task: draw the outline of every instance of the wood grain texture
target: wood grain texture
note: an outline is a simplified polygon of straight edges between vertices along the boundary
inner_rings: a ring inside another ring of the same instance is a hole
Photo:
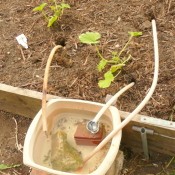
[[[42,93],[26,89],[24,89],[7,85],[5,84],[0,84],[0,110],[3,110],[9,112],[27,117],[33,118],[39,110],[40,110],[41,106]],[[50,95],[47,95],[47,100],[48,100],[52,98],[58,98],[58,97]]]
[[[139,114],[135,116],[135,118],[123,129],[122,140],[122,144],[126,144],[125,145],[130,147],[133,151],[142,152],[143,152],[142,145],[141,137],[141,133],[133,130],[133,126],[142,127],[147,128],[145,129],[150,129],[154,131],[154,133],[153,135],[149,134],[147,134],[148,147],[150,154],[155,151],[161,153],[173,156],[175,156],[175,128],[171,127],[164,127],[158,124],[146,123],[145,124],[142,120],[141,122],[141,117],[146,117],[143,115],[139,115]],[[130,114],[127,112],[120,111],[121,118],[124,119]],[[163,119],[162,122],[164,121]]]
[[[153,130],[154,131],[154,135],[147,135],[148,141],[148,148],[150,153],[154,151],[161,153],[163,153],[168,155],[175,156],[175,129],[172,127],[164,127],[160,125],[156,124],[149,123],[145,123],[141,121],[141,117],[143,117],[143,115],[136,115],[134,119],[126,126],[123,129],[122,138],[122,142],[120,142],[135,151],[143,152],[141,138],[141,134],[138,132],[133,130],[132,128],[133,126],[142,127]],[[41,105],[42,93],[34,91],[11,86],[3,84],[0,84],[0,110],[2,110],[23,116],[33,118],[36,114],[41,108]],[[120,111],[120,114],[123,121],[129,114],[130,113],[126,112]],[[47,95],[47,100],[51,99],[52,98],[60,98],[60,97],[49,95]],[[162,122],[164,121],[166,120],[162,120]]]

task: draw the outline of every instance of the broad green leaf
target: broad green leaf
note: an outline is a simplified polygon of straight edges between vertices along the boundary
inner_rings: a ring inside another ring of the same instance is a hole
[[[54,15],[55,16],[51,16],[51,18],[49,20],[47,27],[51,27],[53,24],[58,18],[58,16]]]
[[[79,40],[83,43],[88,44],[95,44],[99,43],[99,38],[100,40],[101,36],[98,32],[88,32],[84,33],[79,36]]]
[[[5,170],[11,168],[13,168],[21,166],[22,165],[16,164],[18,165],[12,165],[0,164],[0,170]]]
[[[106,79],[102,80],[101,79],[98,83],[98,86],[101,88],[106,88],[110,86],[111,85],[111,81]]]
[[[130,36],[134,36],[133,37],[137,36],[141,36],[142,34],[142,32],[128,32]]]
[[[98,85],[99,85],[100,88],[105,88],[109,87],[114,79],[114,77],[111,71],[110,70],[108,71],[104,74],[104,79],[99,81]]]
[[[108,71],[104,74],[104,78],[112,81],[114,80],[114,77],[111,71],[110,70]]]
[[[98,71],[101,72],[105,67],[107,63],[107,60],[103,59],[102,58],[97,66]]]
[[[124,64],[118,64],[116,65],[112,65],[110,69],[111,72],[113,73],[120,69],[124,66],[126,65]]]
[[[33,9],[33,11],[42,11],[47,4],[48,3],[43,3]]]
[[[61,5],[60,5],[62,9],[70,8],[70,5],[69,4],[61,3]]]

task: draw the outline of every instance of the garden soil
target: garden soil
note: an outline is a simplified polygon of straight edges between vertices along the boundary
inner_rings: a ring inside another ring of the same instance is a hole
[[[175,23],[174,19],[175,15],[175,0],[134,0],[130,1],[97,0],[65,0],[72,8],[66,9],[60,20],[50,28],[47,27],[47,22],[40,13],[31,10],[40,4],[40,0],[33,0],[29,1],[23,0],[0,0],[0,35],[1,39],[0,46],[0,83],[38,91],[42,91],[43,78],[46,63],[51,49],[56,45],[62,45],[64,49],[60,49],[57,53],[50,69],[48,93],[62,97],[80,99],[94,101],[103,103],[107,94],[113,95],[123,87],[133,81],[136,82],[134,86],[119,98],[116,106],[121,110],[131,112],[141,102],[151,85],[153,76],[154,64],[153,41],[152,37],[151,20],[155,18],[157,25],[159,45],[160,65],[158,85],[151,99],[141,112],[142,114],[158,118],[169,120],[175,120],[175,38]],[[98,32],[101,34],[101,41],[98,47],[105,58],[110,58],[112,52],[119,52],[129,38],[128,31],[139,31],[144,32],[142,36],[134,38],[126,51],[126,54],[131,54],[132,58],[126,65],[115,79],[109,88],[101,89],[98,86],[98,81],[102,79],[104,72],[98,73],[97,66],[100,60],[94,47],[89,45],[81,44],[78,38],[79,35],[87,31]],[[0,123],[2,123],[0,139],[0,163],[22,163],[22,154],[15,146],[15,121],[11,115],[1,111],[0,119]],[[18,127],[18,134],[22,144],[27,129],[31,121],[22,117],[16,116]],[[27,37],[29,49],[25,49],[17,43],[16,37],[22,33]],[[129,171],[125,174],[151,174],[151,172],[146,171],[141,173],[136,170],[133,160],[139,161],[138,156],[133,155],[130,161],[133,166],[133,171]],[[8,170],[7,173],[14,174],[27,174],[30,170],[24,166],[15,170]],[[138,169],[145,169],[143,165]],[[146,167],[150,170],[150,165]],[[165,165],[166,160],[162,163]],[[152,171],[152,175],[156,172]]]

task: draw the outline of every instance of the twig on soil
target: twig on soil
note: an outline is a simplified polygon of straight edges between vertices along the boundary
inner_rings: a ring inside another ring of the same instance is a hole
[[[175,158],[175,157],[172,157],[168,164],[164,167],[167,169],[168,168]]]
[[[25,62],[26,59],[24,55],[24,53],[21,47],[20,46],[18,47],[20,50],[20,52],[23,59]]]
[[[32,53],[30,53],[27,58],[28,61],[29,59],[32,55]]]
[[[38,21],[38,20],[39,19],[35,20],[31,26],[28,31],[28,33],[30,33],[35,25]]]
[[[14,117],[12,118],[15,122],[15,126],[16,124],[15,131],[15,136],[16,142],[15,146],[17,147],[18,151],[22,152],[22,148],[23,148],[21,144],[19,144],[18,139],[18,127],[16,119]]]
[[[86,57],[84,64],[83,62],[83,65],[84,67],[87,63],[89,55]]]
[[[20,173],[15,170],[13,170],[14,175],[21,175],[21,173]]]
[[[175,157],[172,157],[171,159],[165,167],[162,167],[162,171],[156,174],[157,175],[162,175],[160,174],[165,173],[168,175],[167,171],[166,173],[167,167],[168,168],[175,158]]]
[[[44,54],[42,59],[40,68],[42,68],[44,65],[45,67],[44,63],[46,55],[47,54]],[[41,54],[45,52],[48,48],[45,49],[40,52]]]
[[[1,171],[0,172],[1,174],[4,175],[10,175],[8,172],[8,174]]]
[[[169,119],[171,121],[173,121],[173,117],[175,110],[175,105],[174,105],[171,113]]]
[[[43,82],[30,82],[32,83],[27,83],[23,85],[19,86],[23,88],[29,86],[41,84]]]
[[[69,87],[72,87],[75,83],[77,81],[78,77],[76,78],[75,79],[71,84]]]
[[[171,4],[172,0],[170,0],[168,6],[167,14],[168,12],[169,14],[170,7],[171,9]]]

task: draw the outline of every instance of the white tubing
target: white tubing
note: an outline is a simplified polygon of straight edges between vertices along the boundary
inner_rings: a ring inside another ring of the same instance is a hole
[[[143,100],[133,112],[129,114],[127,118],[115,129],[104,139],[103,140],[87,157],[85,157],[84,161],[86,161],[88,160],[97,152],[109,141],[117,134],[117,132],[127,125],[135,116],[135,115],[139,113],[149,100],[151,97],[156,87],[158,79],[159,61],[158,43],[157,37],[157,33],[156,24],[155,20],[152,20],[153,39],[154,47],[154,59],[155,63],[154,68],[154,74],[153,81],[151,87],[149,91]]]
[[[99,122],[98,121],[103,114],[111,105],[115,100],[127,90],[133,86],[134,84],[134,82],[131,83],[123,88],[112,97],[101,109],[97,114],[93,120],[91,121],[95,122]]]
[[[49,57],[47,61],[44,75],[43,88],[42,103],[42,118],[43,130],[46,134],[47,136],[48,125],[47,127],[46,111],[46,99],[47,91],[48,79],[50,66],[54,55],[57,49],[61,48],[62,46],[60,45],[58,45],[54,47],[51,51]]]

